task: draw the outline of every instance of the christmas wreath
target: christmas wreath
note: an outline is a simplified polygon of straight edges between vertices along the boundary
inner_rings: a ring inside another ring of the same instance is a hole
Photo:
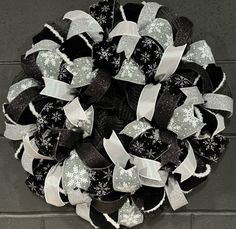
[[[210,48],[204,40],[193,42],[192,37],[193,24],[188,18],[178,16],[166,7],[153,2],[138,4],[131,3],[121,6],[116,0],[106,0],[90,6],[90,14],[77,10],[66,13],[62,19],[47,23],[39,34],[33,37],[33,45],[21,59],[22,71],[17,75],[9,89],[7,103],[2,106],[6,121],[5,137],[17,141],[21,141],[15,155],[21,162],[28,175],[25,183],[33,193],[45,199],[47,203],[60,207],[69,204],[74,205],[78,215],[87,220],[96,228],[106,228],[132,227],[142,223],[146,214],[155,211],[160,212],[167,203],[175,210],[187,204],[186,195],[196,186],[206,180],[211,171],[212,165],[217,162],[225,150],[228,140],[219,133],[225,129],[224,121],[233,113],[233,102],[230,90],[224,72],[216,64]]]

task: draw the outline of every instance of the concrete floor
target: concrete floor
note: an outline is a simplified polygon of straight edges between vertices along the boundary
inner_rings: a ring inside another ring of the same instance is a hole
[[[234,114],[229,128],[224,132],[231,140],[226,154],[219,165],[213,172],[209,180],[188,196],[189,206],[173,213],[164,213],[160,216],[145,221],[145,223],[137,228],[142,229],[152,228],[169,229],[236,229],[236,152],[236,117]],[[0,229],[75,229],[79,228],[88,229],[93,228],[74,214],[74,210],[70,207],[56,208],[48,205],[30,193],[24,183],[26,175],[19,162],[15,161],[13,148],[8,140],[3,138],[4,125],[2,114],[0,120]],[[31,36],[40,31],[45,22],[52,20],[61,16],[67,11],[77,9],[88,10],[88,6],[96,0],[0,0],[0,102],[4,102],[10,82],[20,69],[19,57],[31,46]],[[235,0],[166,0],[157,1],[164,5],[171,6],[180,15],[188,16],[195,23],[195,40],[205,39],[211,46],[216,59],[226,73],[234,93],[236,86],[236,5]],[[123,5],[128,0],[122,0]]]

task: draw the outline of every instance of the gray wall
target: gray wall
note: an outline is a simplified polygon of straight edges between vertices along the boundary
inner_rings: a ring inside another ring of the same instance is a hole
[[[208,182],[196,189],[193,193],[188,196],[189,204],[187,207],[173,213],[167,212],[156,218],[148,219],[143,225],[136,228],[187,229],[236,229],[236,185],[235,178],[236,156],[235,150],[236,146],[236,115],[231,119],[231,125],[224,133],[230,137],[231,141],[226,154],[219,165],[213,172]],[[9,142],[3,138],[4,127],[2,114],[0,117],[0,229],[50,229],[55,228],[59,229],[92,228],[88,223],[80,219],[73,213],[73,209],[69,207],[61,208],[56,208],[48,205],[30,193],[24,183],[25,173],[21,167],[20,162],[14,160],[14,151]],[[87,10],[89,5],[96,0],[0,0],[0,74],[1,78],[0,85],[0,102],[5,101],[7,90],[12,79],[20,69],[19,60],[20,55],[26,51],[31,45],[31,38],[35,33],[39,32],[45,22],[59,17],[69,10],[80,9]],[[236,69],[236,4],[235,0],[159,0],[159,3],[171,6],[181,15],[188,16],[195,23],[195,39],[206,39],[212,49],[218,63],[221,64],[228,77],[232,89],[236,88],[236,79],[235,75]],[[129,2],[125,0],[120,2],[123,3]]]

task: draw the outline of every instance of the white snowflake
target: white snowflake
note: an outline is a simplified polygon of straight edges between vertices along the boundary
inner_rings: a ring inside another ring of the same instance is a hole
[[[39,127],[40,128],[44,128],[44,126],[48,124],[48,121],[46,120],[46,116],[42,116],[40,115],[37,119],[37,124]]]
[[[147,74],[152,75],[154,75],[156,73],[158,65],[156,64],[158,63],[154,63],[150,65],[148,65],[148,67]]]
[[[213,139],[209,138],[210,139],[205,139],[207,140],[203,141],[204,146],[205,144],[206,150],[209,150],[214,151],[217,146],[217,144]]]
[[[109,190],[110,190],[108,186],[108,182],[99,182],[97,186],[95,187],[94,188],[96,192],[97,195],[99,196],[106,195]]]
[[[153,41],[150,39],[145,39],[142,41],[143,47],[145,47],[152,48],[153,44]]]
[[[44,58],[44,63],[46,66],[53,65],[51,66],[56,66],[57,60],[58,62],[58,57],[56,57],[56,55],[54,53],[50,52],[44,52],[40,55]]]
[[[102,12],[108,12],[110,9],[111,8],[107,5],[104,5],[101,9]]]
[[[118,186],[115,188],[118,190],[122,190],[122,192],[126,192],[127,193],[131,191],[129,190],[137,190],[137,184],[132,184],[129,182],[123,182]]]
[[[180,87],[184,87],[189,84],[189,81],[184,77],[180,75],[179,75],[175,77],[175,84]]]
[[[132,145],[133,150],[137,152],[138,154],[142,154],[144,150],[144,143],[142,143],[137,141],[133,144]]]
[[[105,24],[106,22],[106,16],[102,15],[100,15],[96,18],[99,24]]]
[[[141,54],[141,60],[145,61],[143,62],[146,63],[149,61],[150,61],[150,54],[146,52],[145,52]]]
[[[96,179],[96,171],[92,170],[89,171],[89,176],[90,180],[95,181]]]
[[[153,158],[154,160],[155,156],[155,150],[154,152],[151,148],[150,150],[147,150],[146,154],[149,158]]]
[[[114,59],[112,63],[116,69],[117,68],[120,66],[120,59],[118,58],[116,59]]]
[[[54,120],[56,122],[60,121],[62,117],[61,118],[62,114],[57,111],[53,113],[52,116],[52,120]]]
[[[97,53],[100,55],[99,59],[102,60],[100,59],[104,59],[108,61],[110,56],[113,55],[109,52],[109,48],[105,49],[102,47],[100,51]]]
[[[53,146],[50,141],[53,139],[50,137],[48,138],[43,138],[42,140],[42,144],[41,142],[42,146],[44,146],[46,149],[47,150],[51,147]]]
[[[107,169],[109,170],[105,170],[104,173],[104,178],[108,180],[108,181],[112,178],[113,172],[111,169]]]
[[[42,180],[43,176],[41,172],[39,170],[35,175],[35,176],[38,181]]]
[[[43,110],[47,111],[48,113],[53,107],[53,103],[48,103],[44,106]]]
[[[37,187],[34,183],[34,182],[30,183],[29,182],[28,186],[30,189],[31,190],[35,192],[37,191]]]
[[[68,186],[72,187],[71,186],[79,187],[78,188],[82,186],[82,184],[86,184],[90,182],[89,181],[86,177],[87,171],[83,168],[79,168],[79,167],[75,165],[74,164],[71,172],[66,172],[66,177],[69,178],[68,185]]]
[[[154,51],[154,52],[156,56],[156,58],[161,58],[162,54],[162,52],[158,49]]]

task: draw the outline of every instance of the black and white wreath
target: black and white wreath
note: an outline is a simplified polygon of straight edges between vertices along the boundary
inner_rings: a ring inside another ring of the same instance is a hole
[[[168,8],[157,3],[128,4],[121,6],[116,0],[106,0],[90,6],[90,14],[77,10],[66,13],[62,19],[47,23],[39,34],[33,37],[33,47],[21,57],[22,70],[17,76],[11,86],[7,97],[9,103],[3,105],[6,122],[5,136],[11,140],[22,141],[14,157],[21,160],[22,166],[29,173],[25,183],[33,193],[45,199],[47,203],[60,207],[69,204],[74,205],[78,215],[87,220],[96,228],[107,228],[132,227],[142,223],[146,214],[155,211],[159,212],[169,203],[173,210],[179,209],[188,203],[185,195],[207,178],[210,173],[213,163],[217,162],[225,150],[228,140],[219,133],[225,129],[224,121],[233,113],[233,101],[226,77],[221,68],[216,65],[210,48],[204,40],[193,42],[192,37],[193,23],[187,18],[178,16]]]

